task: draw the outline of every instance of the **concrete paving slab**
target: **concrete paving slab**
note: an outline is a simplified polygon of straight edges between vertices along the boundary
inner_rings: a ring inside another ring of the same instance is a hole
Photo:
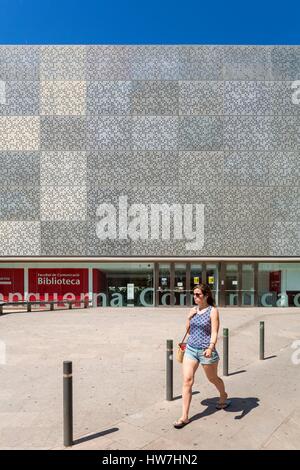
[[[299,449],[300,435],[300,422],[298,421],[299,411],[300,410],[296,410],[291,413],[291,415],[286,417],[282,422],[274,431],[262,446],[262,448],[274,448],[280,443],[284,443],[285,449],[292,449],[294,450]]]
[[[129,448],[133,441],[134,441],[137,448],[139,449],[144,446],[156,439],[157,437],[155,433],[148,432],[141,428],[122,421],[118,425],[119,431],[112,440],[117,442],[118,444],[123,445],[127,448]]]

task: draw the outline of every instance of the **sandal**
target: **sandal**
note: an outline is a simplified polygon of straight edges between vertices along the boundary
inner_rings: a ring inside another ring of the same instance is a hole
[[[174,422],[173,426],[177,429],[181,429],[182,428],[188,424],[189,424],[190,421],[189,420],[187,421],[179,420],[175,422]]]
[[[221,409],[225,409],[231,404],[231,400],[226,400],[226,401],[222,403],[219,402],[218,404],[217,402],[216,409],[221,410]]]

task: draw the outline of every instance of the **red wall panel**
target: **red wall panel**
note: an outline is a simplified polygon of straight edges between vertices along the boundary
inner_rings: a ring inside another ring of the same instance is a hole
[[[87,296],[89,291],[88,286],[88,269],[64,268],[41,268],[37,269],[29,269],[29,294],[38,294],[38,298],[41,300],[60,300],[69,298],[70,299],[79,299]],[[32,295],[31,298],[33,300]]]
[[[0,268],[0,300],[5,301],[13,301],[24,300],[24,269],[20,268]]]

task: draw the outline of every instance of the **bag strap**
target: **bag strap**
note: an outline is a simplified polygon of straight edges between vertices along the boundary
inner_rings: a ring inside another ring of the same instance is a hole
[[[188,334],[188,329],[187,329],[185,334],[180,344],[183,343],[185,339]]]

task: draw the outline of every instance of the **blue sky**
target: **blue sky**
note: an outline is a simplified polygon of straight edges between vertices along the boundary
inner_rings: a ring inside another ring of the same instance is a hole
[[[253,0],[248,2],[241,0],[213,0],[209,1],[195,0],[150,0],[110,0],[0,0],[0,44],[206,44],[300,44],[300,1],[288,0],[278,3],[268,0]]]

